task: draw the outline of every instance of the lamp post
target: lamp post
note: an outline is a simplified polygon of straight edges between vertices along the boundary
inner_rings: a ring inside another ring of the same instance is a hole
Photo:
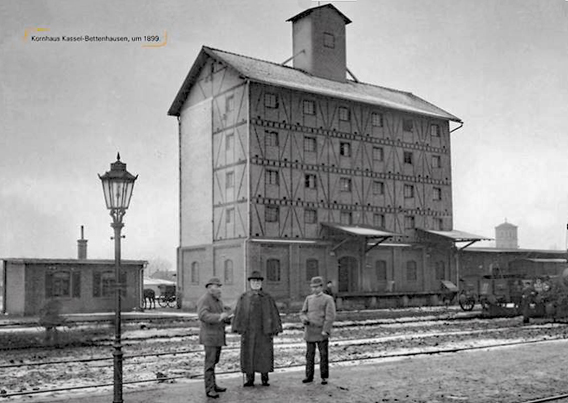
[[[115,338],[113,346],[114,378],[113,386],[114,388],[114,398],[113,403],[122,403],[123,375],[122,370],[123,356],[121,340],[121,293],[124,285],[120,283],[121,237],[121,230],[124,225],[122,220],[128,208],[132,194],[134,183],[138,176],[135,176],[126,171],[126,164],[120,161],[120,154],[118,153],[116,162],[110,164],[111,169],[103,175],[99,175],[102,185],[107,209],[109,209],[112,220],[111,226],[114,230],[115,256]]]

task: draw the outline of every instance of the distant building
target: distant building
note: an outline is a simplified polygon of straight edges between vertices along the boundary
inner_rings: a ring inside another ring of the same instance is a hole
[[[14,315],[31,316],[38,315],[47,302],[54,300],[60,303],[62,314],[79,313],[113,312],[115,308],[115,260],[87,260],[87,243],[81,229],[81,238],[78,242],[78,259],[0,258],[2,279],[0,280],[5,286],[2,290],[2,313]],[[148,262],[140,260],[122,260],[120,284],[125,284],[121,307],[124,312],[140,308],[142,297],[143,271]]]
[[[167,113],[179,121],[180,173],[180,236],[178,252],[178,285],[185,308],[192,308],[204,290],[204,284],[212,275],[221,278],[225,302],[234,301],[246,287],[247,274],[258,269],[265,277],[264,287],[283,304],[300,303],[309,291],[309,279],[317,274],[335,282],[339,306],[349,302],[373,306],[390,306],[409,294],[416,304],[427,302],[440,291],[442,280],[456,281],[457,269],[455,246],[459,241],[468,245],[486,238],[453,229],[450,123],[462,124],[460,119],[414,94],[360,82],[346,68],[346,25],[352,22],[331,4],[311,8],[291,18],[293,38],[292,67],[203,46]]]
[[[517,231],[518,227],[506,221],[505,222],[495,227],[495,243],[497,249],[519,249],[518,240],[518,236]]]

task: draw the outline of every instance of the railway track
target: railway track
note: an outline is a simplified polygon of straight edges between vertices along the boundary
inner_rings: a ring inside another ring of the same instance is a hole
[[[473,320],[463,322],[421,320],[384,323],[375,321],[348,321],[338,323],[330,347],[333,366],[356,362],[366,362],[438,354],[447,354],[480,349],[499,348],[530,343],[538,343],[568,338],[565,325],[545,324],[525,326],[513,325],[513,320]],[[112,386],[112,358],[107,345],[74,350],[75,357],[55,360],[46,359],[47,355],[36,355],[36,359],[30,359],[23,350],[0,362],[0,379],[5,379],[8,373],[12,379],[10,390],[4,389],[0,396],[9,397]],[[202,347],[198,345],[195,332],[191,330],[186,334],[178,334],[175,330],[173,338],[151,332],[151,336],[146,338],[136,334],[126,341],[124,362],[125,384],[157,382],[166,382],[182,378],[200,378],[202,368]],[[280,370],[304,366],[304,362],[301,329],[298,324],[286,324],[284,333],[278,337],[275,346],[276,368]],[[239,348],[237,335],[229,335],[228,346],[223,351],[223,359],[218,373],[239,374]],[[72,373],[72,379],[61,375]],[[55,354],[62,355],[63,349]]]

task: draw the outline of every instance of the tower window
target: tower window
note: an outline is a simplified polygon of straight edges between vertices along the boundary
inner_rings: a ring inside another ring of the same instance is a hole
[[[316,139],[312,137],[306,137],[308,136],[304,137],[304,151],[307,152],[315,152],[316,150]]]
[[[265,221],[268,222],[278,222],[279,220],[279,207],[277,206],[266,206],[265,211]]]
[[[350,110],[346,107],[340,107],[339,110],[339,120],[342,121],[349,121],[350,119]]]
[[[278,147],[279,145],[279,139],[278,132],[274,131],[265,131],[265,145],[267,146],[271,146]]]
[[[323,37],[323,41],[324,47],[329,48],[335,48],[335,37],[333,34],[325,32]]]
[[[317,210],[313,209],[305,209],[304,212],[304,222],[306,223],[313,224],[317,223]]]
[[[383,161],[384,159],[384,151],[382,147],[373,147],[373,160],[376,161]]]
[[[414,186],[412,185],[405,184],[404,187],[403,191],[404,193],[404,198],[414,198]]]
[[[278,99],[276,94],[270,93],[265,93],[264,98],[264,103],[265,107],[272,108],[277,108],[278,106]]]
[[[436,124],[432,124],[430,127],[431,135],[433,137],[441,137],[441,130],[440,125]]]
[[[437,155],[433,155],[432,158],[432,164],[434,168],[441,168],[441,156]]]
[[[404,151],[403,154],[403,160],[405,164],[413,164],[413,153],[409,151]]]
[[[266,174],[265,178],[267,186],[268,185],[274,185],[278,186],[279,184],[279,172],[276,170],[266,170]]]
[[[386,215],[377,213],[373,215],[373,222],[374,226],[380,227],[383,228],[385,227],[385,216]]]
[[[227,172],[226,175],[226,188],[233,188],[234,186],[234,172]]]
[[[350,143],[346,142],[340,142],[340,154],[341,156],[350,157],[351,155],[351,150]]]
[[[383,116],[381,113],[373,112],[372,115],[372,126],[377,127],[383,127]]]
[[[226,98],[226,112],[230,112],[234,110],[234,96],[232,95],[228,95]]]
[[[340,190],[346,192],[351,192],[351,179],[349,178],[340,178]]]
[[[404,119],[403,122],[403,131],[408,132],[413,132],[413,121],[410,119]]]
[[[415,217],[413,216],[405,216],[404,220],[405,228],[406,229],[414,229],[415,227]]]
[[[311,100],[304,100],[303,103],[303,113],[309,115],[315,115],[315,102]]]
[[[346,225],[351,225],[353,222],[352,217],[352,213],[350,212],[342,211],[340,214],[340,223]]]
[[[374,181],[373,184],[373,194],[376,195],[384,195],[384,183],[380,181]]]
[[[317,183],[316,179],[317,179],[315,174],[306,174],[305,177],[305,187],[310,189],[314,189],[317,187]]]

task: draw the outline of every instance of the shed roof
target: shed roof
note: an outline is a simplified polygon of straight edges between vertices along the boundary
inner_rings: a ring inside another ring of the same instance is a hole
[[[445,231],[441,231],[429,230],[419,229],[422,231],[449,239],[455,242],[461,242],[476,241],[489,240],[493,239],[484,236],[478,235],[473,234],[458,230]]]
[[[179,116],[183,105],[204,64],[210,58],[229,66],[238,72],[243,78],[251,81],[309,93],[349,100],[407,112],[440,119],[461,122],[459,118],[411,93],[365,83],[348,80],[340,82],[317,77],[298,69],[225,51],[203,46],[199,54],[185,79],[168,112],[171,116]]]
[[[395,233],[384,230],[377,227],[370,226],[366,225],[347,225],[332,223],[321,223],[321,225],[330,228],[341,231],[347,233],[351,235],[359,236],[363,236],[371,238],[376,238],[387,237],[400,236],[400,234]]]
[[[70,265],[74,264],[79,265],[112,265],[116,262],[114,260],[102,259],[68,259],[46,258],[0,258],[0,260],[8,263],[25,264],[63,264]],[[146,266],[148,262],[144,260],[121,260],[121,265],[133,265]]]

